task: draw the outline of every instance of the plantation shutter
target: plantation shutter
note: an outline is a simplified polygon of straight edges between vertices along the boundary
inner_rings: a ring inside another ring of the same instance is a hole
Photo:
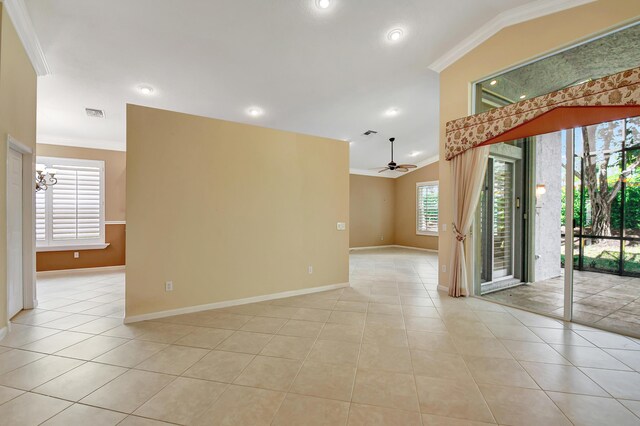
[[[35,196],[36,202],[36,241],[41,242],[46,241],[46,195],[45,191],[38,191]]]
[[[417,233],[422,234],[438,234],[438,183],[417,183]]]
[[[45,191],[39,191],[36,196],[36,239],[44,245],[53,246],[75,244],[104,243],[103,179],[104,171],[104,163],[99,161],[47,158],[41,158],[37,160],[48,168],[56,169],[57,184],[51,186]]]
[[[514,176],[513,164],[505,161],[494,159],[493,164],[493,197],[494,201],[493,216],[493,242],[494,246],[493,261],[493,279],[500,278],[507,276],[512,275],[512,265],[513,261],[512,257],[513,223],[513,182]]]

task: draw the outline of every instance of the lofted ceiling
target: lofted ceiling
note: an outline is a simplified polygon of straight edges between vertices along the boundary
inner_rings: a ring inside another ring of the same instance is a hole
[[[421,0],[332,0],[329,9],[319,9],[315,0],[114,0],[107,2],[80,0],[24,0],[51,73],[38,80],[38,142],[124,150],[126,138],[125,104],[133,103],[199,115],[351,141],[351,168],[366,169],[385,165],[389,160],[389,137],[396,137],[396,161],[418,163],[438,155],[438,74],[428,67],[476,30],[505,11],[538,3],[527,0],[459,0],[445,1]],[[105,110],[105,119],[86,117],[85,107]],[[388,39],[388,32],[397,27],[404,33],[398,42]],[[152,95],[141,94],[140,86],[152,87]],[[379,132],[373,137],[361,136],[366,129]],[[254,117],[248,112],[253,106],[263,113]]]

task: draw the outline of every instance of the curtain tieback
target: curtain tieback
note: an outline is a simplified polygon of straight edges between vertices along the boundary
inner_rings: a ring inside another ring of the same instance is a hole
[[[457,241],[462,242],[464,242],[467,236],[467,235],[461,233],[455,224],[456,223],[452,223],[452,227],[455,233],[455,237]]]

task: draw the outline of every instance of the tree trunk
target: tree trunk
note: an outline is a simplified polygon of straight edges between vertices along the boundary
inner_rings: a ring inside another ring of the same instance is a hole
[[[610,158],[606,153],[598,164],[598,155],[589,155],[589,153],[593,153],[601,150],[605,153],[609,151],[611,144],[611,133],[604,131],[602,137],[603,145],[600,149],[596,145],[596,138],[597,126],[582,127],[583,147],[584,175],[583,179],[588,192],[591,205],[592,225],[590,234],[597,236],[611,236],[611,203],[619,191],[619,184],[610,189],[608,183],[608,171]],[[597,239],[594,238],[592,242],[597,243]]]
[[[611,236],[611,206],[607,202],[600,194],[593,194],[591,199],[592,211],[592,234],[598,236]],[[597,240],[593,241],[597,243]]]

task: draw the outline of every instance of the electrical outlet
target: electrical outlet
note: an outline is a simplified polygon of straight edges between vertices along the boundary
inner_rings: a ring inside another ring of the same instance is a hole
[[[308,274],[313,274],[313,267],[314,266],[310,265],[308,267]]]
[[[382,242],[384,240],[384,236],[381,236],[380,239]]]
[[[346,230],[346,223],[344,222],[337,222],[337,229],[338,231],[342,231]]]
[[[74,258],[77,259],[81,256],[80,255],[79,252],[74,252]]]
[[[445,232],[446,232],[447,228],[447,227],[446,223],[443,223],[442,226],[442,231]]]
[[[173,291],[173,282],[171,281],[166,281],[165,284],[165,291],[168,292]]]
[[[442,265],[441,268],[442,272],[446,273],[447,271],[447,267],[446,265]]]

